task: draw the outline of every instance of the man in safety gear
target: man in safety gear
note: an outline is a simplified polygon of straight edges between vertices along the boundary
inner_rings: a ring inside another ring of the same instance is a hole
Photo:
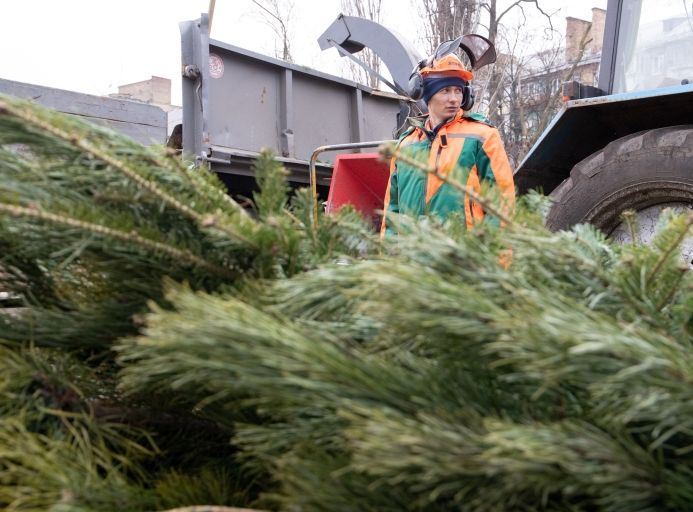
[[[451,53],[436,60],[429,59],[428,65],[420,64],[417,78],[423,86],[423,99],[428,107],[428,115],[423,122],[415,119],[412,127],[405,132],[398,142],[399,149],[419,161],[426,160],[429,167],[435,167],[441,175],[449,177],[478,192],[484,182],[494,185],[500,191],[502,211],[511,212],[515,202],[515,190],[511,168],[498,131],[483,115],[466,112],[461,108],[471,108],[473,100],[470,84],[474,74],[466,69],[458,57]],[[471,200],[467,195],[430,173],[426,173],[393,157],[390,169],[390,178],[385,196],[383,221],[381,230],[383,234],[392,232],[391,216],[401,213],[416,216],[430,214],[444,220],[454,213],[462,214],[468,230],[483,220],[486,215],[481,205]],[[499,222],[494,217],[486,221]],[[425,160],[419,155],[426,155]]]

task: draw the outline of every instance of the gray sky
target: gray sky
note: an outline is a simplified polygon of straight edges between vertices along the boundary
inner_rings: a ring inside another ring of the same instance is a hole
[[[120,0],[116,1],[76,0],[2,0],[0,11],[4,23],[0,34],[1,78],[101,95],[117,92],[117,86],[148,79],[153,75],[173,79],[173,103],[180,103],[180,40],[178,22],[197,18],[209,8],[209,0]],[[292,19],[292,50],[297,63],[338,75],[341,66],[335,50],[321,52],[315,40],[340,13],[340,0],[294,0]],[[269,55],[274,55],[274,35],[250,0],[216,0],[212,31],[212,38]],[[415,30],[419,21],[406,0],[383,0],[383,24],[416,42]],[[563,28],[566,15],[590,19],[591,7],[605,7],[607,0],[540,0],[540,4],[549,12],[556,13],[559,28]]]

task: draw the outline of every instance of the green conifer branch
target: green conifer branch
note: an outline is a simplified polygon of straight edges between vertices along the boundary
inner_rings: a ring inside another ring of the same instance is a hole
[[[105,251],[87,251],[84,265],[48,265],[55,290],[70,308],[58,328],[46,308],[23,313],[0,350],[0,508],[46,510],[166,510],[170,512],[255,512],[256,507],[283,510],[531,510],[594,511],[689,510],[693,491],[693,399],[690,350],[692,298],[691,273],[677,268],[672,256],[687,218],[678,216],[651,247],[613,248],[604,235],[586,224],[567,232],[549,233],[533,210],[510,212],[451,179],[433,174],[475,200],[514,228],[468,232],[455,226],[401,216],[402,232],[397,241],[381,243],[352,210],[329,217],[311,234],[309,192],[298,192],[288,211],[278,172],[258,207],[259,217],[248,224],[203,187],[216,187],[212,174],[185,173],[183,168],[123,141],[109,142],[106,131],[64,127],[117,158],[125,152],[132,171],[152,180],[211,224],[226,222],[258,244],[252,254],[232,239],[210,239],[187,218],[138,187],[101,161],[31,126],[24,133],[21,120],[3,120],[5,141],[25,140],[38,156],[35,176],[6,164],[8,180],[0,202],[0,255],[11,274],[3,282],[40,297],[44,263],[77,257],[93,237]],[[117,341],[118,359],[94,367],[92,351],[75,351],[74,358],[91,357],[90,364],[68,371],[52,357],[38,365],[20,364],[28,355],[15,349],[19,340],[41,341],[50,328],[93,345],[95,334],[109,340],[132,333],[133,314],[139,337]],[[171,283],[165,299],[149,301],[153,311],[145,317],[142,306],[149,297],[161,298],[162,275],[199,278],[203,286]],[[496,249],[511,246],[516,260],[507,270],[496,263]],[[192,264],[231,273],[243,279],[215,281]],[[162,451],[149,451],[148,432]],[[42,183],[45,168],[59,179]],[[88,170],[104,171],[98,181]],[[50,160],[55,145],[61,158]],[[53,227],[58,238],[44,237]],[[105,296],[115,304],[97,304]]]
[[[0,112],[4,112],[13,116],[48,133],[57,138],[71,144],[82,151],[102,161],[114,169],[120,172],[139,186],[160,199],[168,205],[196,222],[198,226],[205,228],[214,227],[232,238],[236,239],[252,247],[253,243],[245,237],[225,226],[218,225],[217,220],[214,216],[200,214],[167,193],[154,183],[141,176],[137,171],[123,161],[114,157],[78,135],[71,134],[41,119],[27,110],[16,108],[5,101],[0,100]]]
[[[223,506],[203,505],[196,505],[198,506],[181,507],[173,509],[169,509],[162,512],[265,512],[259,509],[255,509],[232,507]]]
[[[507,225],[512,225],[513,221],[490,201],[476,192],[475,190],[460,183],[451,177],[442,175],[436,167],[430,167],[423,163],[418,161],[410,156],[405,154],[392,144],[387,144],[380,147],[380,152],[383,158],[388,160],[394,158],[399,160],[428,174],[431,174],[464,194],[468,195],[472,200],[482,205],[488,211],[497,217]]]
[[[212,186],[205,180],[200,178],[199,173],[193,172],[185,175],[189,177],[192,176],[192,180],[196,186],[200,187],[202,192],[208,194],[232,207],[236,211],[246,220],[253,223],[253,220],[248,214],[245,208],[236,201],[228,194],[216,187]]]
[[[134,232],[126,233],[97,224],[91,223],[68,217],[43,211],[36,208],[30,208],[0,202],[0,211],[14,217],[27,217],[59,225],[72,227],[101,236],[137,245],[149,250],[164,253],[176,259],[183,260],[194,266],[204,268],[217,274],[229,277],[234,276],[231,271],[213,264],[188,251],[175,248],[168,245],[145,238]]]
[[[669,258],[680,246],[683,241],[686,237],[693,223],[693,213],[689,213],[686,218],[685,224],[674,241],[661,253],[659,259],[650,273],[647,277],[646,282],[647,286],[649,286],[657,276],[664,264]]]
[[[661,310],[664,306],[670,302],[675,295],[678,290],[679,292],[679,286],[682,280],[689,270],[687,267],[681,267],[678,275],[674,281],[671,285],[669,291],[656,306],[657,310]]]
[[[156,163],[184,177],[191,184],[200,189],[203,194],[212,196],[216,199],[226,204],[239,213],[248,220],[253,220],[248,214],[245,208],[242,206],[223,190],[210,184],[203,176],[204,170],[195,169],[190,172],[181,166],[181,162],[179,152],[171,148],[166,148],[165,157],[163,160],[157,159]]]
[[[640,239],[638,231],[638,223],[635,211],[631,210],[626,210],[622,215],[623,220],[626,222],[631,239],[631,244],[636,245],[640,243]]]

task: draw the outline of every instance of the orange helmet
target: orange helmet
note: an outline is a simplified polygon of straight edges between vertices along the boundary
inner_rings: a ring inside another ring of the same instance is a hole
[[[418,70],[423,79],[431,78],[458,77],[466,81],[471,81],[473,78],[473,73],[465,68],[461,60],[455,55],[450,53],[434,61],[430,64],[425,65]]]

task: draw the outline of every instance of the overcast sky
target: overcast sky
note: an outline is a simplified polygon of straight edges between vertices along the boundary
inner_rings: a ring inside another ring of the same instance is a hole
[[[14,80],[99,95],[117,92],[118,85],[145,80],[154,75],[173,79],[173,104],[180,104],[180,37],[178,22],[197,18],[209,9],[209,0],[3,0],[0,6],[3,27],[0,31],[0,78]],[[292,49],[296,63],[338,74],[334,62],[339,60],[335,50],[320,52],[316,39],[340,13],[340,0],[294,0],[292,19]],[[274,35],[250,0],[216,0],[212,29],[212,38],[269,55],[274,53]],[[415,29],[419,21],[408,0],[383,0],[384,9],[383,24],[415,42]],[[548,11],[556,14],[561,29],[566,15],[590,19],[592,7],[605,7],[607,0],[540,0],[540,4]]]

